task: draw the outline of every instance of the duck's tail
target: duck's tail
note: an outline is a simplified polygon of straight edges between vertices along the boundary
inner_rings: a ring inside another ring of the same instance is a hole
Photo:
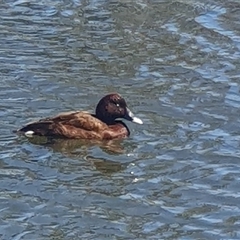
[[[23,134],[28,137],[31,137],[35,135],[41,136],[45,136],[52,135],[53,131],[53,129],[52,122],[48,121],[38,121],[40,122],[36,122],[30,123],[23,127],[18,130],[17,129],[17,133]]]

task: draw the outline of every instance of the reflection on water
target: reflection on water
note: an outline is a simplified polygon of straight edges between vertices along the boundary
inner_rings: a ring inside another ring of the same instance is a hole
[[[89,148],[95,147],[97,146],[101,148],[101,149],[109,154],[122,154],[124,153],[124,149],[120,142],[123,140],[114,140],[104,141],[94,140],[64,139],[56,139],[44,137],[39,137],[35,136],[31,138],[28,138],[29,142],[33,144],[47,146],[45,147],[50,147],[55,151],[68,154],[69,155],[73,154],[87,152]]]
[[[85,160],[91,162],[96,169],[102,173],[109,174],[122,170],[123,165],[119,162],[116,162],[109,160],[88,155],[89,149],[98,147],[104,152],[109,155],[118,155],[126,153],[122,144],[120,140],[115,140],[103,141],[95,140],[63,139],[55,139],[43,137],[36,137],[38,136],[32,138],[28,138],[29,142],[35,145],[43,146],[49,148],[55,152],[58,152],[68,157],[73,158],[80,158]]]
[[[240,62],[238,1],[199,1],[195,0],[161,1],[31,1],[11,0],[1,2],[0,53],[0,108],[1,124],[0,155],[1,195],[0,208],[1,214],[0,239],[236,239],[240,238],[239,169],[239,76]],[[94,109],[99,99],[105,94],[116,90],[126,98],[131,108],[146,123],[141,126],[128,124],[131,130],[131,137],[122,141],[96,142],[46,139],[42,138],[26,139],[11,133],[27,122],[61,112],[80,109],[89,110]]]

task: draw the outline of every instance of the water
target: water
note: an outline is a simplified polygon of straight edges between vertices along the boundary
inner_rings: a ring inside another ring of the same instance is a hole
[[[9,0],[0,2],[0,75],[0,119],[1,123],[0,158],[1,191],[0,202],[0,238],[17,240],[36,239],[240,239],[240,203],[239,182],[240,176],[239,125],[240,101],[239,90],[240,48],[239,1],[224,1],[208,0],[200,1],[189,0],[169,1],[87,1]],[[131,108],[145,123],[139,126],[127,122],[131,130],[131,137],[123,141],[114,141],[107,144],[84,141],[57,141],[50,143],[41,138],[29,140],[15,135],[12,131],[32,120],[75,109],[93,110],[99,100],[105,93],[116,91],[123,95]]]

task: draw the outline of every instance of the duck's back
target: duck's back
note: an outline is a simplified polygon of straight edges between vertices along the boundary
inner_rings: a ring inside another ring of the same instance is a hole
[[[67,112],[59,114],[55,117],[42,119],[36,122],[29,123],[18,131],[23,132],[27,135],[52,136],[68,138],[97,139],[103,139],[103,132],[109,127],[105,123],[98,119],[93,115],[87,112],[81,111],[77,111],[73,112]]]

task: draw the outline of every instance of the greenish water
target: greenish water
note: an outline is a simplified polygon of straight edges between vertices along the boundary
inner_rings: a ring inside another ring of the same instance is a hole
[[[94,1],[6,0],[0,2],[0,120],[1,124],[0,153],[0,213],[0,238],[4,240],[53,239],[199,239],[240,239],[240,164],[239,142],[240,138],[239,110],[240,102],[239,83],[240,71],[240,3],[236,1],[139,1]],[[131,130],[131,138],[106,144],[81,141],[57,141],[49,143],[44,139],[29,140],[15,135],[12,131],[32,120],[75,109],[94,110],[97,102],[105,93],[116,91],[125,97],[129,106],[144,122],[142,126],[127,123]]]

